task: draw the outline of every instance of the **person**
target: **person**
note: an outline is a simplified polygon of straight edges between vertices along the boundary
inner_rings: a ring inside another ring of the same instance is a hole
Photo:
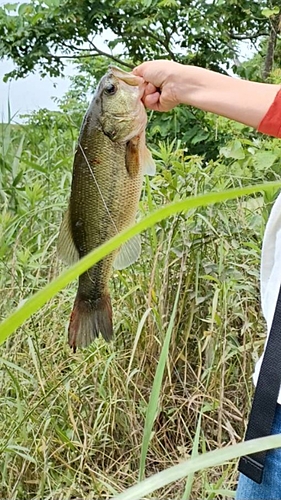
[[[281,138],[281,85],[254,82],[230,77],[199,67],[184,65],[169,60],[156,60],[145,62],[134,68],[133,73],[138,76],[143,78],[145,85],[143,99],[144,105],[152,110],[165,112],[180,104],[190,105],[231,119],[252,127],[262,133]],[[265,231],[262,250],[261,267],[261,301],[263,314],[266,320],[268,332],[271,326],[281,281],[281,192],[272,209]],[[281,500],[281,448],[267,452],[262,484],[258,484],[240,473],[236,495],[236,500]],[[281,434],[281,390],[277,402],[272,434]],[[262,360],[262,356],[256,366],[253,379],[256,385]]]

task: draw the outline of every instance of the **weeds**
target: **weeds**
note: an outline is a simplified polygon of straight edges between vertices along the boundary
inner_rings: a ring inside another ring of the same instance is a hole
[[[270,206],[276,193],[276,187],[269,192],[174,214],[146,231],[143,237],[143,251],[139,262],[126,271],[113,273],[112,287],[115,333],[114,343],[108,345],[100,338],[87,349],[72,355],[66,343],[66,330],[76,285],[70,285],[54,297],[22,325],[0,348],[1,379],[0,384],[0,454],[1,497],[12,499],[105,499],[113,497],[137,481],[139,474],[149,476],[196,454],[239,442],[243,434],[250,399],[253,364],[263,345],[265,328],[260,312],[258,275],[261,239]],[[74,133],[67,136],[67,142],[51,133],[33,146],[30,128],[3,125],[1,134],[1,244],[0,253],[1,319],[7,317],[12,310],[56,276],[62,268],[56,257],[56,236],[69,191]],[[220,160],[207,163],[200,157],[188,156],[179,143],[163,144],[153,151],[158,164],[158,174],[145,185],[140,205],[140,218],[160,206],[194,195],[244,186],[278,178],[278,154],[264,174],[261,170],[261,157],[255,155],[268,150],[257,143],[248,144],[241,141],[222,149]],[[157,493],[157,498],[179,500],[230,498],[235,487],[236,473],[233,463],[227,463],[162,487]]]

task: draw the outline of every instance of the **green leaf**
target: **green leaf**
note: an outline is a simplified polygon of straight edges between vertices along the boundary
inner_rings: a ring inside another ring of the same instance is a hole
[[[32,8],[31,8],[30,4],[26,3],[21,3],[23,4],[20,4],[18,8],[18,12],[19,16],[23,16],[28,12],[30,12]]]
[[[12,12],[17,10],[18,4],[19,3],[13,3],[15,4],[9,3],[5,4],[4,3],[3,8],[7,11]]]
[[[201,427],[202,413],[200,413],[199,416],[196,428],[196,432],[195,434],[191,457],[193,458],[198,456],[199,454],[198,449],[199,451],[199,442]],[[181,500],[189,500],[191,495],[193,481],[194,477],[194,473],[191,473],[187,478],[185,489]]]
[[[60,3],[60,0],[44,0],[44,3],[49,7],[59,7]]]
[[[153,426],[156,417],[160,392],[161,390],[164,371],[168,358],[170,341],[174,325],[181,288],[181,279],[180,279],[176,296],[171,316],[165,337],[155,375],[147,409],[144,430],[141,452],[140,462],[139,479],[143,479],[145,468],[145,463],[150,440]]]
[[[158,489],[183,478],[200,470],[217,466],[236,458],[258,452],[263,450],[281,447],[281,435],[273,435],[275,436],[265,437],[230,446],[203,454],[195,458],[192,458],[180,464],[171,467],[151,476],[140,483],[128,489],[114,498],[114,500],[139,500]]]
[[[206,141],[208,139],[209,135],[209,133],[204,131],[200,131],[190,140],[191,144],[195,144],[194,145],[200,142]]]
[[[277,159],[277,155],[269,151],[261,151],[256,153],[253,157],[253,162],[257,169],[260,170],[264,171],[272,166]]]
[[[71,450],[75,451],[76,448],[72,441],[69,438],[65,432],[57,425],[54,426],[57,434],[63,443],[65,443]]]
[[[13,453],[20,456],[25,460],[34,464],[36,464],[36,460],[26,452],[28,452],[28,449],[24,447],[19,445],[15,445],[9,444],[6,449],[5,451],[8,453],[8,452]]]
[[[261,13],[264,17],[269,18],[278,14],[280,10],[278,6],[276,6],[272,9],[267,8],[263,9],[262,9]]]
[[[232,158],[237,160],[245,158],[245,154],[241,143],[239,140],[236,140],[231,143],[225,147],[220,148],[220,154],[224,156],[226,158]]]
[[[33,379],[33,375],[22,368],[14,363],[11,362],[3,358],[0,358],[0,365],[2,365],[2,364],[10,368],[14,371],[17,371],[23,374],[27,377],[31,379]]]

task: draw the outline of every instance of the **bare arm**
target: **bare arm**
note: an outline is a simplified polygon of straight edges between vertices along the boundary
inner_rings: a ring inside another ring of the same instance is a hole
[[[170,61],[153,61],[144,63],[134,69],[134,73],[142,77],[148,82],[144,96],[144,104],[151,109],[165,112],[179,104],[187,104],[234,120],[256,128],[268,110],[280,88],[279,85],[259,83],[229,77],[200,67],[186,66]]]

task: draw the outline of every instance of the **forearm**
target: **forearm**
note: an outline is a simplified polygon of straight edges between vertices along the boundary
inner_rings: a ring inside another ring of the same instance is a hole
[[[279,85],[267,84],[248,81],[230,77],[198,67],[185,66],[182,70],[182,79],[176,90],[179,102],[197,107],[203,110],[218,114],[253,127],[257,128],[259,124],[271,105],[280,87]]]

